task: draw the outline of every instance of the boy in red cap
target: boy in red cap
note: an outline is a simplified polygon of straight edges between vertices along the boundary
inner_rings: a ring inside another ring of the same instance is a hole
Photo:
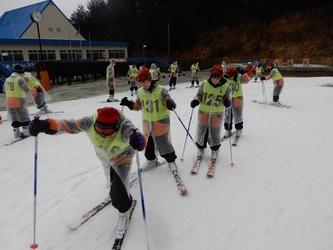
[[[241,135],[243,128],[243,95],[242,84],[247,84],[251,79],[248,74],[244,68],[240,68],[228,67],[226,71],[226,78],[228,79],[231,89],[232,103],[232,107],[225,115],[225,120],[224,127],[226,131],[223,138],[229,138],[232,134],[231,129],[232,131],[232,121],[234,120],[235,123],[236,135],[232,145],[236,146]]]
[[[230,106],[229,93],[229,84],[227,80],[222,77],[223,73],[223,69],[221,65],[217,64],[210,69],[210,78],[204,81],[198,90],[197,94],[191,102],[191,107],[194,108],[199,105],[198,118],[198,123],[196,135],[196,142],[198,149],[197,158],[192,168],[191,173],[195,174],[198,172],[204,153],[207,143],[208,143],[211,149],[211,162],[207,174],[208,177],[213,177],[215,173],[216,163],[221,140],[220,129],[222,124],[224,108]]]
[[[147,162],[145,167],[148,168],[159,164],[156,164],[157,160],[155,150],[167,161],[168,165],[174,176],[176,181],[178,190],[183,194],[187,194],[187,190],[179,176],[177,166],[175,162],[177,157],[173,146],[170,139],[170,110],[176,109],[176,104],[171,98],[167,90],[163,87],[157,84],[157,80],[153,80],[148,68],[144,68],[139,74],[137,80],[142,83],[142,87],[139,88],[136,101],[131,101],[124,97],[121,101],[120,105],[125,106],[132,110],[142,110],[143,118],[143,128],[144,134],[147,140],[147,146],[145,151],[145,155]]]
[[[105,174],[110,185],[110,196],[112,201],[112,205],[119,211],[119,217],[117,227],[117,231],[118,235],[126,231],[132,206],[132,198],[129,191],[129,177],[132,160],[134,156],[134,150],[142,151],[146,144],[144,136],[135,128],[131,121],[127,119],[116,109],[112,107],[97,108],[97,114],[89,116],[76,120],[58,120],[52,119],[40,120],[36,118],[30,123],[29,130],[31,135],[36,136],[41,132],[52,135],[55,134],[67,133],[74,134],[82,132],[86,133],[94,147],[97,156],[100,160],[104,169]]]

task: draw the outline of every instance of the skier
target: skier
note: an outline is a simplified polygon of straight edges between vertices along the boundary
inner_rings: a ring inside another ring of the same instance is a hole
[[[131,96],[133,96],[134,93],[137,94],[138,86],[137,81],[136,83],[136,79],[138,72],[138,70],[136,66],[134,65],[129,65],[129,69],[127,74],[129,78],[129,80]]]
[[[261,76],[265,73],[264,72],[263,68],[261,64],[258,64],[256,68],[255,69],[255,80],[253,81],[257,82],[258,77],[260,80]]]
[[[108,88],[109,96],[107,100],[107,102],[114,102],[118,100],[114,98],[114,96],[116,83],[115,78],[115,70],[114,68],[116,63],[114,59],[111,59],[109,64],[106,70],[106,83]]]
[[[253,62],[248,62],[247,66],[246,66],[245,70],[249,77],[252,78],[253,76],[254,71],[254,67],[252,63]]]
[[[134,150],[142,151],[146,143],[144,136],[135,128],[131,121],[126,118],[116,109],[112,107],[104,107],[98,109],[96,114],[90,116],[86,116],[77,120],[62,120],[48,119],[42,120],[36,118],[30,122],[29,131],[32,136],[36,136],[42,132],[51,135],[66,133],[75,134],[82,132],[86,133],[94,147],[97,156],[100,160],[104,170],[110,189],[109,193],[112,201],[112,205],[119,211],[119,216],[117,224],[117,230],[116,234],[122,234],[127,229],[133,201],[129,191],[129,175],[131,171],[131,166],[134,155]]]
[[[6,78],[4,86],[3,86],[6,97],[5,98],[5,102],[8,113],[8,118],[11,122],[11,126],[13,127],[14,135],[14,139],[24,138],[29,136],[28,125],[29,127],[30,120],[28,111],[26,107],[26,93],[31,92],[26,82],[23,77],[24,73],[24,69],[21,65],[17,64],[13,67],[13,73],[7,78]],[[20,127],[22,127],[22,131],[20,131]]]
[[[179,71],[178,66],[178,65],[177,61],[176,61],[172,63],[169,68],[170,73],[169,86],[169,91],[176,88],[177,78],[177,72]]]
[[[160,69],[154,62],[153,64],[152,62],[151,67],[149,70],[150,75],[151,74],[153,82],[154,81],[156,81],[160,79],[160,73],[161,75]]]
[[[192,79],[190,88],[194,87],[194,82],[196,82],[198,88],[199,86],[198,72],[200,71],[199,64],[197,61],[196,63],[195,63],[191,65]]]
[[[214,177],[216,166],[216,161],[221,143],[220,128],[222,124],[224,108],[231,105],[229,98],[229,82],[222,77],[223,73],[223,69],[220,64],[212,65],[210,72],[210,78],[202,83],[196,95],[190,104],[192,108],[194,108],[199,105],[197,130],[196,135],[196,144],[198,148],[197,154],[197,158],[193,166],[192,171],[193,174],[197,173],[204,154],[204,150],[208,142],[211,149],[211,160],[207,174],[208,177]]]
[[[25,71],[23,75],[23,79],[25,80],[28,87],[31,91],[36,107],[40,110],[37,114],[41,115],[49,113],[53,113],[52,112],[48,107],[46,101],[50,100],[51,98],[50,97],[45,90],[38,80],[29,72]]]
[[[138,76],[137,80],[142,83],[142,87],[138,91],[137,98],[135,101],[131,101],[124,97],[119,105],[126,106],[131,110],[142,110],[143,118],[143,129],[147,142],[147,146],[145,152],[145,156],[147,160],[144,168],[149,168],[161,165],[156,157],[155,150],[165,159],[176,180],[178,189],[182,194],[186,194],[187,191],[179,176],[177,166],[175,161],[177,157],[173,146],[170,139],[170,110],[176,109],[176,105],[165,88],[157,84],[157,80],[153,80],[148,68],[141,71]]]
[[[284,85],[284,80],[282,75],[277,67],[272,67],[271,63],[266,66],[266,71],[270,71],[270,74],[267,76],[263,76],[260,78],[262,81],[272,79],[273,81],[274,86],[273,93],[273,105],[280,106],[281,104],[279,100],[279,97],[281,92]]]
[[[232,120],[234,120],[235,124],[236,133],[235,140],[233,143],[234,146],[236,146],[239,138],[241,135],[243,127],[243,95],[242,84],[246,84],[251,80],[244,68],[239,68],[235,69],[234,67],[228,67],[226,71],[226,77],[228,80],[231,88],[232,104],[232,108],[226,111],[225,116],[225,120],[224,127],[226,131],[223,137],[227,138],[233,134],[231,133],[232,127]]]

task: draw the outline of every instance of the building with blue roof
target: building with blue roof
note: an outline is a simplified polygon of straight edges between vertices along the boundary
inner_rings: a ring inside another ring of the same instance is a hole
[[[93,41],[85,39],[75,27],[71,23],[59,8],[55,4],[52,0],[48,0],[27,6],[7,11],[0,17],[0,61],[4,63],[16,62],[18,61],[33,62],[40,59],[39,44],[37,28],[37,24],[31,20],[31,13],[36,10],[42,14],[42,20],[39,25],[44,60],[106,60],[113,58],[120,60],[124,60],[128,57],[127,42],[123,41]]]

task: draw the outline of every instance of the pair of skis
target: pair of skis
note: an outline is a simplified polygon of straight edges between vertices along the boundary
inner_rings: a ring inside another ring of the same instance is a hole
[[[286,104],[282,104],[278,102],[267,102],[255,100],[252,100],[252,102],[264,105],[268,105],[280,108],[284,108],[287,109],[291,108],[291,106]]]
[[[31,136],[24,136],[22,137],[16,138],[10,142],[4,144],[4,146],[9,146],[21,141]]]
[[[179,191],[181,195],[186,195],[188,191],[184,183],[179,175],[178,170],[176,169],[172,169],[170,166],[170,171],[171,171],[176,183],[178,191]],[[150,166],[144,165],[142,166],[141,171],[143,172],[153,168],[158,167],[165,164],[167,162],[165,161],[161,161],[163,162],[158,162],[158,164],[154,166]]]
[[[214,177],[215,175],[216,166],[216,162],[211,162],[208,168],[206,176],[210,178]],[[194,163],[191,170],[191,174],[195,175],[198,174],[199,170],[201,165],[202,159],[197,159]]]
[[[241,137],[236,135],[233,139],[231,143],[233,147],[234,146],[237,146],[240,138]],[[222,137],[221,142],[227,139],[229,139],[229,137],[232,137],[235,133],[235,131],[232,131],[230,135],[231,136],[223,136],[223,139]]]

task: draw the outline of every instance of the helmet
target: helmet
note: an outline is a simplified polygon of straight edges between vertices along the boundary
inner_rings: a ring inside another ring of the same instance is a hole
[[[151,66],[151,68],[155,69],[156,68],[156,64],[154,63],[152,63]]]
[[[116,63],[115,59],[110,59],[110,64],[111,64],[115,65]]]
[[[19,73],[24,73],[24,69],[22,65],[18,64],[16,64],[13,69],[14,72]]]
[[[223,68],[220,66],[222,65],[216,64],[215,65],[214,64],[210,70],[211,75],[213,75],[222,76],[223,72]]]
[[[231,77],[235,76],[237,72],[235,68],[233,67],[228,67],[226,73],[227,77]]]
[[[152,79],[151,75],[149,71],[149,68],[143,68],[139,73],[137,77],[137,81],[142,82],[144,82],[146,80],[150,80]]]
[[[95,126],[99,128],[100,130],[107,129],[111,129],[115,130],[119,129],[121,123],[123,119],[123,117],[119,111],[115,108],[111,107],[105,107],[97,109],[97,115],[95,123]]]

